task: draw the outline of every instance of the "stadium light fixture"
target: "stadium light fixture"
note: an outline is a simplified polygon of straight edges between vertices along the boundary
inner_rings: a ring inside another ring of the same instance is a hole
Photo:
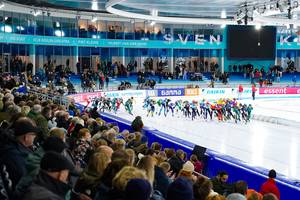
[[[0,9],[4,8],[5,6],[4,2],[1,2],[0,7]]]
[[[151,21],[150,25],[153,26],[157,23],[155,21]]]
[[[92,3],[91,9],[97,11],[95,10],[99,10],[98,6],[98,2],[95,0],[93,0]]]
[[[222,19],[226,19],[227,17],[226,10],[222,10],[221,13],[221,17]]]
[[[226,27],[226,24],[222,24],[221,27],[222,29]]]
[[[36,17],[41,14],[41,11],[37,10],[35,10],[31,13],[34,14],[32,15]]]
[[[262,29],[261,28],[261,23],[260,25],[259,23],[255,25],[255,29],[258,30]]]
[[[154,9],[151,11],[151,15],[154,16],[158,16],[158,10]]]

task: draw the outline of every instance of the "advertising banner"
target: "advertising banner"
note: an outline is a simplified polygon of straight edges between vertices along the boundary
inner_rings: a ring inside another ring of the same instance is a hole
[[[185,92],[184,94],[184,88],[173,88],[169,89],[159,89],[157,90],[158,94],[158,97],[167,96],[184,96]]]
[[[199,91],[201,90],[198,88],[188,88],[186,89],[185,90],[185,96],[197,96],[201,93]]]
[[[156,97],[158,93],[157,90],[146,90],[146,96],[152,97]]]
[[[123,91],[118,91],[104,92],[103,95],[104,96],[111,98],[128,98],[132,97],[137,98],[145,98],[146,94],[146,91],[144,90],[125,90]]]
[[[300,94],[300,87],[294,87],[290,88],[288,87],[284,87],[278,88],[280,87],[277,87],[273,88],[259,88],[259,94],[262,95],[277,95],[294,94]]]
[[[92,93],[81,93],[73,95],[68,96],[68,98],[70,98],[74,99],[74,100],[76,103],[81,102],[86,102],[87,100],[91,100],[97,97],[101,97],[102,93],[103,92],[94,92]]]

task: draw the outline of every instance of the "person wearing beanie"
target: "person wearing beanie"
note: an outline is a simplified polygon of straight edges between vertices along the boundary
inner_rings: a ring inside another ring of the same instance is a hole
[[[183,177],[179,177],[172,183],[170,185],[168,189],[167,196],[167,200],[193,200],[193,186],[191,181]]]
[[[34,177],[39,173],[40,167],[40,163],[42,159],[46,152],[51,151],[52,151],[56,152],[60,154],[67,148],[65,144],[60,138],[53,136],[52,137],[48,137],[42,146],[37,149],[34,153],[29,155],[26,159],[26,164],[27,174],[21,178],[19,182],[16,187],[16,196],[18,195],[22,195],[30,185],[32,182]]]
[[[144,179],[131,179],[127,184],[125,191],[125,200],[149,200],[151,196],[152,189],[151,185],[149,181]]]
[[[40,164],[40,169],[39,173],[35,178],[33,182],[27,190],[24,195],[23,200],[38,200],[47,199],[64,200],[66,195],[69,191],[71,189],[68,184],[68,177],[70,171],[74,170],[74,166],[63,156],[57,152],[49,151],[43,157]]]
[[[188,162],[184,163],[183,167],[180,171],[178,175],[178,177],[184,177],[192,181],[192,182],[196,182],[196,178],[197,180],[196,176],[193,175],[194,170],[194,166],[192,162],[190,161],[186,161]]]
[[[260,193],[263,195],[270,193],[274,194],[278,199],[279,200],[280,200],[280,192],[277,186],[275,181],[276,175],[276,171],[273,169],[269,171],[268,176],[269,177],[265,183],[263,183],[260,189]]]
[[[0,166],[5,165],[10,178],[12,182],[13,191],[18,183],[22,176],[24,176],[27,172],[26,167],[26,159],[29,155],[33,153],[32,149],[33,143],[36,136],[39,132],[39,130],[35,123],[30,119],[26,117],[22,117],[14,122],[11,129],[14,133],[14,137],[9,139],[5,144],[0,146]]]
[[[243,195],[239,193],[233,193],[229,195],[228,195],[226,199],[227,200],[246,200],[246,197]]]

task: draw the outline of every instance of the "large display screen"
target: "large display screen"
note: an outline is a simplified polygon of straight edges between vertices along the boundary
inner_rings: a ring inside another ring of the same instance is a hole
[[[231,25],[227,27],[227,55],[229,59],[261,59],[268,60],[275,59],[276,45],[276,27],[270,26],[264,26],[259,29],[256,29],[255,26],[245,26]]]

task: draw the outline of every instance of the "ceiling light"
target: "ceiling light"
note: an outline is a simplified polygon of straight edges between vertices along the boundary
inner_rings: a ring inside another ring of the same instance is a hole
[[[0,30],[3,32],[10,33],[12,33],[12,27],[8,25],[4,25],[6,26],[2,26]]]
[[[226,24],[222,24],[221,27],[222,29],[226,27]]]
[[[16,29],[20,31],[24,31],[26,29],[22,26],[16,26]]]
[[[151,21],[150,25],[153,26],[157,23],[155,21]]]
[[[262,29],[261,28],[261,23],[260,25],[259,23],[255,25],[255,29],[258,30]]]
[[[6,5],[2,2],[0,5],[0,9],[4,8],[5,6]]]
[[[8,18],[6,15],[4,19],[6,20],[4,21],[8,20]]]
[[[226,11],[227,10],[222,10],[221,13],[221,17],[222,19],[226,19],[227,18]]]
[[[33,10],[33,16],[35,16],[35,17],[41,14],[41,11],[39,11],[35,10],[34,12]]]
[[[92,3],[91,9],[94,10],[99,10],[98,6],[98,2],[95,0],[93,0]]]
[[[54,36],[60,37],[64,37],[65,35],[64,31],[59,30],[55,30],[54,34],[56,35]]]
[[[154,16],[158,16],[158,10],[154,9],[151,11],[151,15]]]
[[[60,22],[56,21],[56,27],[60,27]]]

